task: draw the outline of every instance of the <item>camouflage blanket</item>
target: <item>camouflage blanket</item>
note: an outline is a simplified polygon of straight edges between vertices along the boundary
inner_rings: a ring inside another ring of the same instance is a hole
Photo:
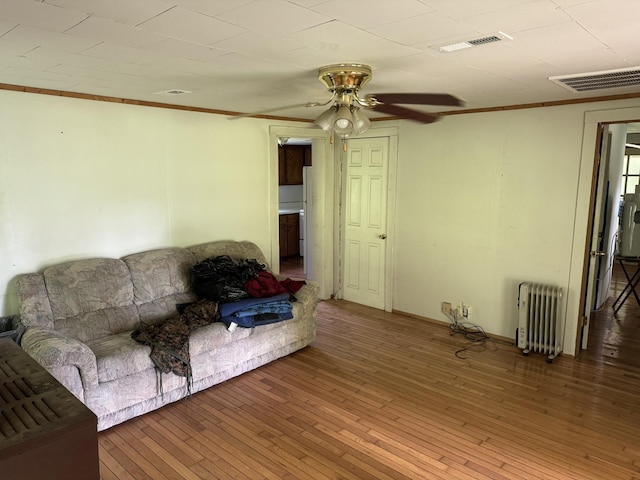
[[[132,332],[131,336],[135,340],[152,348],[150,356],[156,367],[160,372],[165,373],[173,372],[174,374],[187,377],[190,386],[191,380],[191,371],[189,351],[189,335],[195,329],[214,322],[218,320],[218,303],[214,301],[201,300],[185,307],[181,314],[155,324],[144,326]]]

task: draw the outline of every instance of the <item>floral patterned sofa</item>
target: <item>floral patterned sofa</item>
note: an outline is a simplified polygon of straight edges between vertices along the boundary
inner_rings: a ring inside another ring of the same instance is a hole
[[[18,275],[16,282],[21,320],[27,328],[20,343],[24,349],[98,416],[98,430],[102,430],[175,401],[291,353],[308,345],[315,339],[317,285],[310,281],[296,293],[292,319],[250,329],[239,328],[231,332],[219,321],[199,328],[189,336],[189,346],[192,381],[190,390],[186,378],[172,373],[160,374],[149,357],[151,348],[131,339],[131,332],[141,325],[154,323],[177,315],[176,304],[192,302],[197,298],[189,289],[189,272],[194,263],[223,254],[235,259],[255,259],[267,266],[264,254],[251,242],[217,241],[185,248],[172,247],[131,254],[120,259],[100,258],[73,261],[49,267],[42,272]]]

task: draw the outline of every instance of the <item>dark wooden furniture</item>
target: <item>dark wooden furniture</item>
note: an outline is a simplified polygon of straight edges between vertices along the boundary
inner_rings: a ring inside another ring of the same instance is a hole
[[[293,214],[281,214],[279,217],[279,231],[280,253],[280,257],[286,257],[300,254],[300,250],[299,213]]]
[[[278,147],[279,161],[279,185],[303,185],[303,175],[302,170],[304,166],[311,166],[311,145],[286,145]]]
[[[79,479],[86,480],[99,479],[99,467],[97,437],[97,418],[91,411],[67,390],[13,341],[5,338],[0,340],[0,479],[5,480],[58,480]]]

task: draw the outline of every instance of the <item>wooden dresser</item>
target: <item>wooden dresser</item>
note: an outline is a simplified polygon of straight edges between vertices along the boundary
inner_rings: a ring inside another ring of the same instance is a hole
[[[5,480],[59,480],[66,479],[99,480],[99,470],[96,416],[15,343],[9,339],[0,339],[0,479]]]

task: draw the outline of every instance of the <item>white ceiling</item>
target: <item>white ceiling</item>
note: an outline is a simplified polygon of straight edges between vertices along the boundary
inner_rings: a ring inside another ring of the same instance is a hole
[[[259,0],[0,0],[0,83],[241,112],[251,112],[330,98],[317,77],[317,68],[328,64],[349,62],[370,64],[375,74],[362,93],[405,92],[446,92],[465,99],[469,109],[640,92],[639,86],[576,94],[548,80],[552,76],[640,66],[639,0]],[[433,46],[492,35],[502,31],[514,39],[444,54]],[[278,115],[315,119],[323,110],[316,108],[301,108],[278,111]],[[192,91],[188,95],[164,96],[155,93],[175,89]]]

